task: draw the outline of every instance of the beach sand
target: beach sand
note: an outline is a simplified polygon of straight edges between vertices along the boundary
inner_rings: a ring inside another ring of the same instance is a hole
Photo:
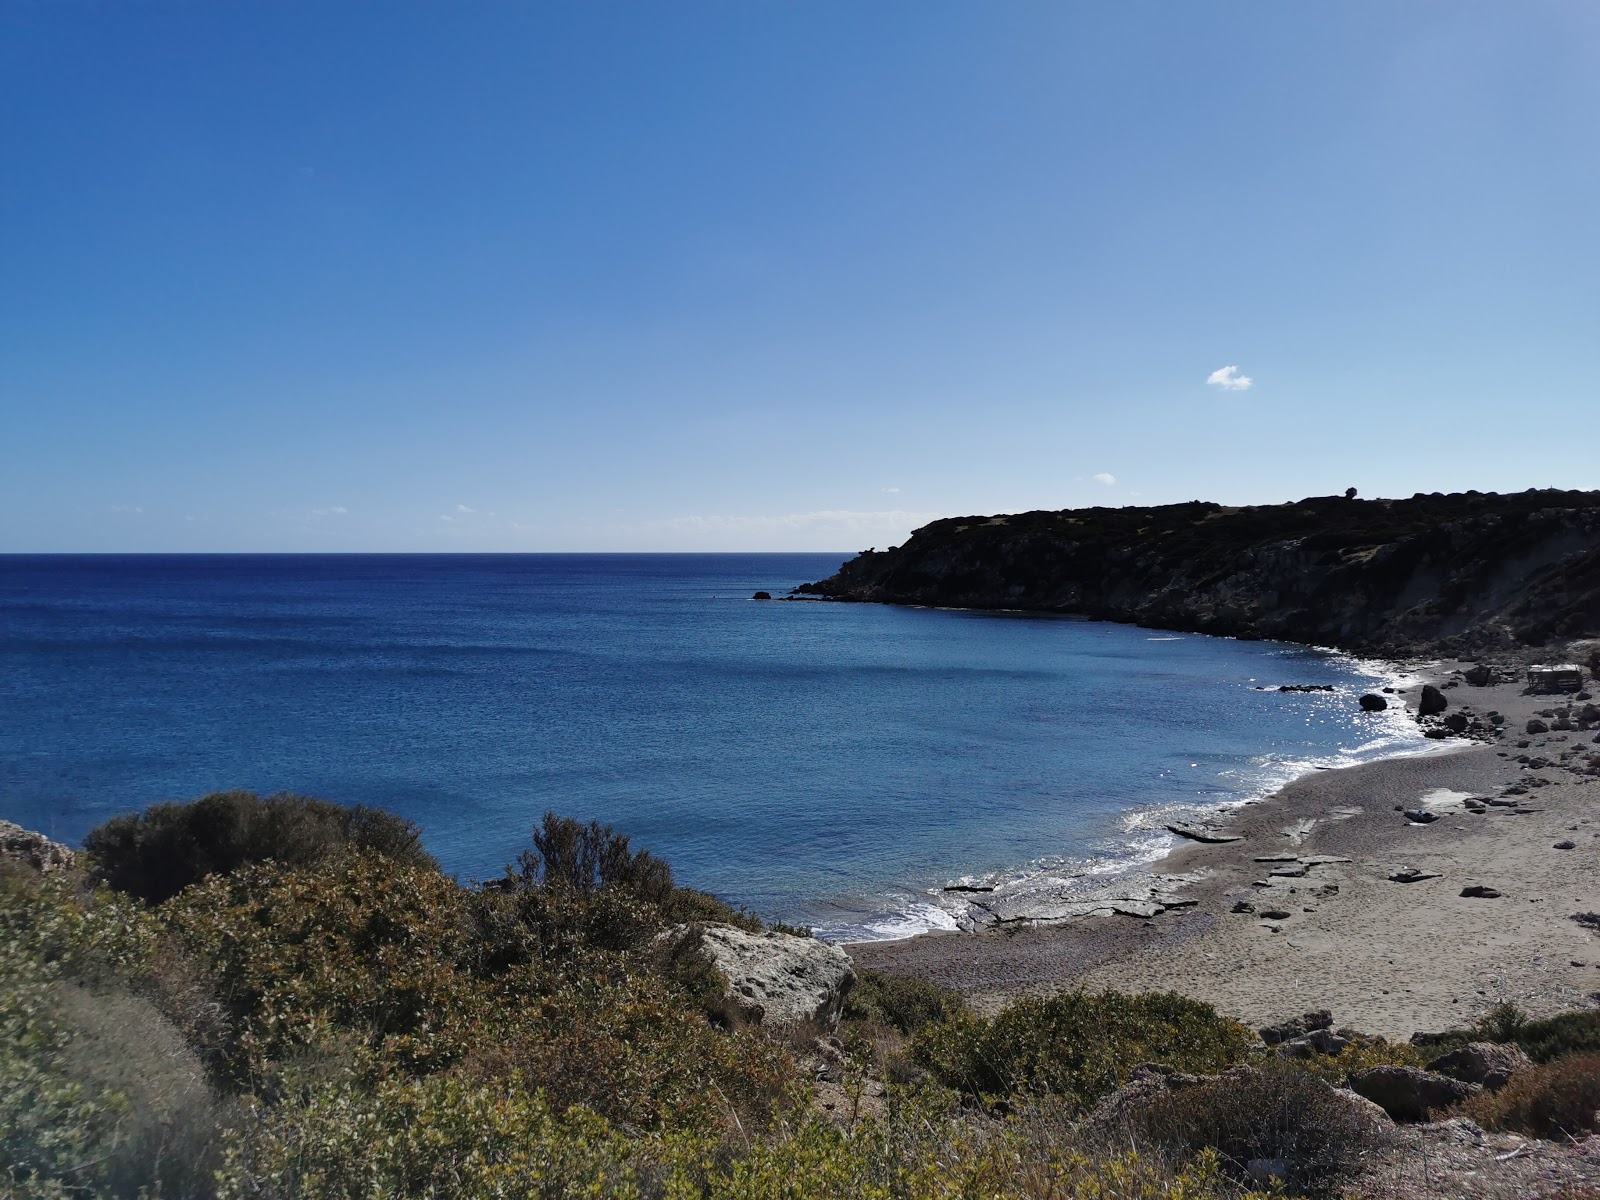
[[[1600,936],[1571,918],[1600,909],[1600,777],[1584,773],[1600,755],[1594,730],[1527,735],[1523,730],[1539,711],[1573,705],[1571,697],[1526,694],[1520,681],[1481,688],[1459,685],[1446,690],[1451,712],[1502,713],[1503,736],[1489,744],[1456,739],[1440,743],[1440,751],[1305,775],[1261,802],[1235,810],[1226,828],[1244,839],[1226,844],[1185,843],[1154,869],[1158,874],[1203,873],[1181,893],[1197,903],[1147,919],[1129,916],[1091,917],[1050,924],[1019,924],[848,946],[860,967],[928,979],[960,991],[982,1012],[1022,995],[1077,989],[1171,990],[1212,1002],[1222,1011],[1256,1025],[1314,1008],[1330,1008],[1338,1024],[1393,1037],[1465,1024],[1499,1001],[1512,1001],[1535,1015],[1592,1004],[1600,994]],[[1467,664],[1413,664],[1416,674],[1446,684]],[[1346,857],[1348,862],[1257,862],[1258,857]],[[1442,814],[1430,823],[1415,823],[1400,812],[1426,807]],[[1409,868],[1438,877],[1394,883],[1390,877]],[[1491,886],[1499,898],[1462,897],[1468,886]],[[1518,755],[1549,760],[1545,766],[1519,764]],[[1256,911],[1233,912],[1241,900]]]

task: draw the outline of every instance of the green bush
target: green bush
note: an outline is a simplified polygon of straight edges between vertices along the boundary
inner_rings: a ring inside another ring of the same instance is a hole
[[[1255,1039],[1240,1023],[1220,1017],[1210,1005],[1169,993],[1130,995],[1108,992],[1100,994],[1077,993],[1016,1002],[991,1019],[962,1015],[922,1028],[912,1041],[915,1060],[949,1086],[971,1094],[997,1096],[1022,1093],[1067,1095],[1085,1106],[1121,1085],[1133,1067],[1146,1061],[1167,1064],[1184,1072],[1207,1073],[1242,1060]]]
[[[1548,1139],[1580,1139],[1600,1130],[1600,1053],[1583,1051],[1517,1072],[1499,1092],[1482,1094],[1461,1104],[1459,1112],[1489,1129],[1508,1130]]]
[[[368,1091],[341,1081],[292,1096],[280,1106],[259,1108],[253,1121],[233,1137],[217,1191],[218,1200],[422,1200],[498,1200],[502,1197],[589,1197],[593,1200],[632,1200],[639,1195],[629,1163],[630,1143],[597,1117],[577,1111],[559,1119],[539,1096],[529,1094],[515,1077],[489,1083],[451,1073],[422,1079],[389,1078]]]
[[[1476,1041],[1516,1044],[1536,1062],[1552,1062],[1570,1054],[1600,1051],[1600,1009],[1575,1010],[1536,1020],[1529,1017],[1513,1004],[1501,1001],[1490,1009],[1470,1027],[1453,1029],[1428,1036],[1426,1045],[1430,1055],[1435,1056]]]
[[[1568,1055],[1600,1051],[1600,1010],[1588,1009],[1558,1014],[1548,1018],[1527,1021],[1520,1026],[1514,1040],[1536,1063],[1550,1063]]]
[[[843,1012],[845,1020],[875,1022],[891,1027],[905,1035],[911,1035],[926,1025],[956,1018],[965,1011],[964,1003],[958,994],[927,981],[883,975],[877,972],[858,970],[856,984],[847,997]]]
[[[115,888],[157,905],[192,884],[211,875],[230,873],[246,865],[271,861],[287,866],[309,866],[349,850],[376,852],[406,864],[436,869],[436,864],[421,846],[419,829],[408,821],[380,810],[358,806],[350,808],[310,798],[284,794],[262,798],[246,791],[216,793],[192,802],[156,804],[140,814],[117,816],[90,831],[83,843],[98,878]]]
[[[263,1087],[272,1079],[273,1065],[307,1049],[330,1052],[351,1043],[408,1071],[430,1070],[454,1061],[464,1052],[490,988],[470,971],[479,949],[464,889],[434,871],[366,852],[306,870],[270,864],[243,867],[232,874],[212,876],[180,893],[160,910],[200,986],[213,997],[225,1017],[219,1041],[205,1047],[217,1076],[237,1088]]]

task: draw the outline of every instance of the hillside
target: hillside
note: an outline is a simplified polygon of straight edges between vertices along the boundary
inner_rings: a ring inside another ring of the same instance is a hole
[[[861,553],[830,578],[796,591],[834,600],[1058,612],[1195,632],[1329,645],[1371,653],[1464,652],[1550,644],[1600,632],[1600,492],[1540,490],[1514,494],[1420,494],[1396,501],[1317,497],[1280,505],[1231,508],[1205,502],[1149,507],[1099,508],[943,519],[918,529],[902,547]]]

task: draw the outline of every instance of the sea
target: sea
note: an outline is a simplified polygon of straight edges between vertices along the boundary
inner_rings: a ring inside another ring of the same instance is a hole
[[[849,554],[769,554],[0,556],[0,816],[71,844],[108,816],[232,788],[382,806],[416,822],[441,865],[465,881],[495,878],[529,843],[545,811],[609,824],[670,862],[678,881],[837,940],[884,939],[955,925],[945,888],[1073,867],[1099,873],[1156,860],[1170,848],[1172,815],[1250,802],[1304,772],[1420,750],[1424,739],[1400,712],[1360,714],[1359,692],[1406,682],[1389,667],[1321,649],[1191,635],[1057,616],[751,598],[831,575]],[[1278,691],[1282,685],[1332,685],[1332,692]]]

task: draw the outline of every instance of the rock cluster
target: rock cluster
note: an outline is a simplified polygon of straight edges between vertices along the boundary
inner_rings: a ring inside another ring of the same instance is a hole
[[[0,858],[23,862],[36,869],[47,873],[71,868],[75,861],[75,852],[66,846],[8,821],[0,820]]]

